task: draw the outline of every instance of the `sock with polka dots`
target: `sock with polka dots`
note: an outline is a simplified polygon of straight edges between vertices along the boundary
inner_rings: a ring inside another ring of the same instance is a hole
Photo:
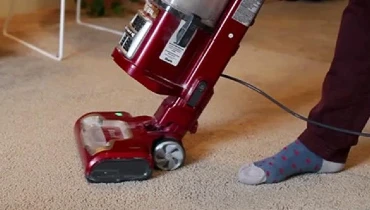
[[[292,143],[273,156],[258,161],[251,164],[246,164],[240,168],[238,176],[240,182],[245,184],[256,185],[266,183],[277,183],[296,175],[308,173],[334,173],[343,170],[345,164],[327,161],[313,153],[298,140],[297,140]]]

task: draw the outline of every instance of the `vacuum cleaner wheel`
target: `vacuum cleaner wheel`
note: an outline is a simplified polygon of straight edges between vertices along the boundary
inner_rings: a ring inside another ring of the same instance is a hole
[[[183,165],[185,161],[185,151],[183,147],[179,142],[172,140],[165,139],[156,144],[154,148],[153,154],[155,163],[155,166],[160,169],[166,171],[170,171],[175,170],[183,166]]]

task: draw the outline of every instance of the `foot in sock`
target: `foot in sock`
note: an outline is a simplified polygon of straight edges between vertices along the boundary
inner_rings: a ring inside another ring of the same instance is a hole
[[[297,140],[292,143],[273,156],[264,159],[253,163],[242,166],[238,175],[239,181],[245,184],[256,185],[266,183],[277,183],[285,180],[293,176],[308,173],[334,173],[343,170],[345,164],[327,161],[316,155],[307,148],[298,140]]]

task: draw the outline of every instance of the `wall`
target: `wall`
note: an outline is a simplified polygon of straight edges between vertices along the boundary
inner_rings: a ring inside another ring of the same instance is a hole
[[[0,0],[0,18],[2,18],[7,17],[10,4],[11,1],[16,1],[16,3],[14,3],[14,14],[22,14],[31,13],[41,9],[53,9],[60,8],[60,0],[4,0]],[[66,0],[66,8],[69,9],[74,8],[75,5],[74,0]]]

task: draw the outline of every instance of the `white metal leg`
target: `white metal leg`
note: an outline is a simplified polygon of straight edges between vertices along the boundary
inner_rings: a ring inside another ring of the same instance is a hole
[[[59,46],[57,55],[55,55],[44,50],[38,47],[15,36],[8,33],[8,29],[10,21],[14,13],[14,5],[16,1],[17,0],[11,0],[10,3],[9,13],[6,19],[3,29],[3,35],[20,43],[30,48],[31,49],[36,51],[50,58],[59,61],[63,60],[64,44],[65,23],[65,0],[61,0],[60,7],[60,16],[59,37]]]
[[[14,14],[14,6],[18,0],[10,0],[10,5],[9,12],[4,24],[2,32],[4,36],[9,38],[20,43],[33,50],[38,52],[43,55],[55,60],[59,61],[63,60],[64,56],[64,46],[65,24],[65,10],[66,4],[65,0],[61,0],[60,5],[60,16],[59,37],[58,52],[56,55],[49,52],[37,46],[19,38],[9,33],[8,30],[10,22]],[[76,19],[77,24],[81,25],[95,29],[112,33],[118,35],[122,35],[123,32],[94,24],[85,23],[81,19],[81,0],[77,0]]]
[[[101,26],[94,24],[87,23],[82,21],[81,18],[81,0],[77,0],[76,18],[76,20],[77,24],[81,25],[95,29],[108,32],[119,35],[122,35],[123,33],[123,32],[116,30]]]

